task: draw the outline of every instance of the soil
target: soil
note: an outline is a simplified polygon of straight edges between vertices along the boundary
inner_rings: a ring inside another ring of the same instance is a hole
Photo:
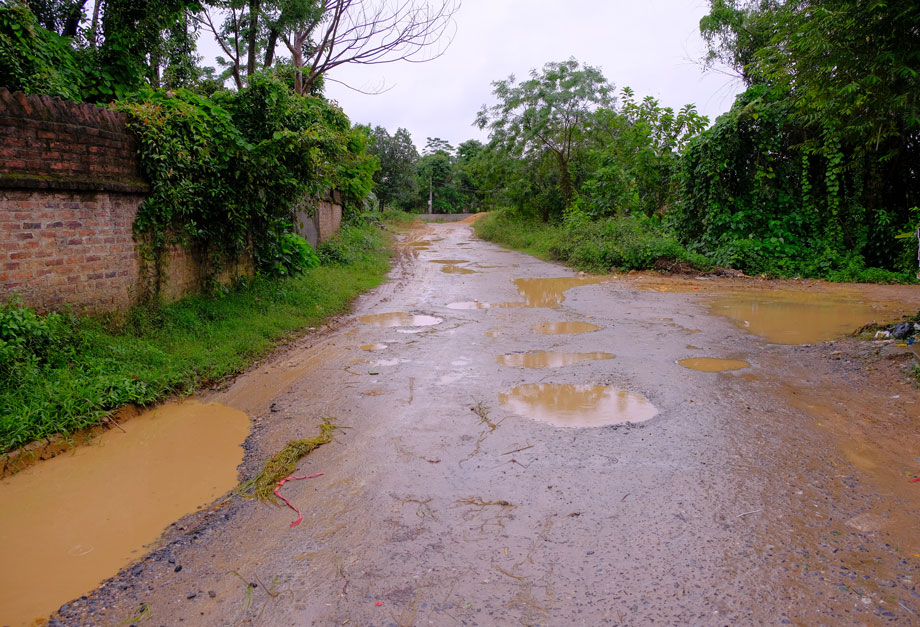
[[[201,398],[244,410],[254,421],[240,478],[250,477],[289,440],[315,436],[325,416],[346,428],[298,464],[298,475],[324,475],[284,484],[283,494],[306,514],[303,523],[293,528],[294,511],[234,496],[169,527],[156,549],[85,597],[66,604],[51,620],[60,625],[217,625],[373,625],[858,624],[920,624],[920,481],[919,389],[903,372],[918,359],[912,348],[850,338],[793,345],[771,343],[708,303],[733,294],[799,292],[846,309],[854,299],[871,305],[866,314],[891,319],[920,307],[920,288],[913,286],[831,286],[817,282],[636,274],[600,280],[474,239],[466,224],[422,225],[403,237],[390,282],[358,300],[353,311],[300,341],[228,386]],[[528,417],[527,404],[506,402],[516,390],[549,385],[591,391],[588,397],[655,410],[651,417],[586,428],[559,426]],[[730,359],[750,365],[722,372],[695,371],[676,363],[687,358]],[[566,288],[534,297],[525,288],[547,278]],[[578,356],[528,361],[507,356],[540,352]],[[554,334],[537,331],[564,323],[583,323],[580,330]]]

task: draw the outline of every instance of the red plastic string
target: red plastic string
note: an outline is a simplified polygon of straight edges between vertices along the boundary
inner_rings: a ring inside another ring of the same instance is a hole
[[[293,505],[283,496],[279,492],[280,488],[289,480],[295,480],[310,479],[325,475],[321,472],[307,476],[297,476],[291,475],[279,481],[277,486],[272,492],[279,498],[290,508],[298,514],[298,519],[291,523],[290,526],[292,528],[300,524],[303,519],[303,515],[298,508]]]
[[[920,482],[920,477],[916,477],[918,478],[911,479],[910,482]]]

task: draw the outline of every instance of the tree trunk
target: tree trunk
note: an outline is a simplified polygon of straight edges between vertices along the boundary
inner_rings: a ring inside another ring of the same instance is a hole
[[[274,28],[272,28],[269,33],[265,55],[264,67],[268,68],[272,66],[274,59],[277,42],[279,35],[278,31]]]
[[[96,48],[98,35],[98,22],[99,12],[102,0],[94,0],[93,12],[90,31],[90,44],[92,48]]]
[[[258,23],[260,10],[260,0],[250,0],[249,5],[249,13],[250,21],[248,37],[248,48],[247,71],[247,76],[251,76],[255,72],[256,66],[256,45],[258,33]]]

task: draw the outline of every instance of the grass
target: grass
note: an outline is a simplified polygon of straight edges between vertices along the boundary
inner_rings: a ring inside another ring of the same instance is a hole
[[[293,474],[296,468],[297,462],[317,448],[332,441],[335,431],[339,428],[327,417],[320,426],[320,435],[310,439],[292,440],[278,453],[266,462],[261,472],[240,487],[239,492],[245,496],[256,497],[263,501],[278,504],[273,491],[278,485],[279,481]]]
[[[615,270],[669,269],[678,264],[704,270],[713,265],[702,255],[692,253],[682,246],[674,235],[660,226],[652,219],[628,216],[592,220],[574,211],[562,224],[547,223],[531,218],[522,217],[509,210],[492,211],[472,225],[479,237],[546,260],[560,261],[580,270],[603,273]]]
[[[324,264],[297,276],[278,279],[256,278],[217,296],[192,296],[164,307],[138,307],[122,315],[105,318],[60,316],[35,317],[19,307],[0,309],[6,316],[0,318],[0,454],[57,433],[67,435],[98,423],[114,410],[128,404],[149,405],[175,394],[187,394],[241,372],[279,345],[302,334],[303,330],[347,309],[353,297],[381,283],[389,267],[384,233],[372,225],[348,227],[316,251]]]

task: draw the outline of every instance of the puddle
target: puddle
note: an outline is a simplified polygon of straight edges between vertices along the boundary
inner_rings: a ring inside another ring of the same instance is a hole
[[[413,242],[412,242],[408,245],[415,247],[425,247],[430,246],[431,242],[426,240],[421,240]]]
[[[692,350],[701,350],[701,348],[697,346],[690,344],[689,344],[685,346],[687,347],[685,348]]]
[[[384,394],[388,392],[388,389],[378,388],[373,389],[369,389],[360,393],[364,396],[379,396]]]
[[[500,365],[535,369],[544,368],[553,368],[571,365],[586,361],[613,359],[615,355],[600,352],[586,353],[566,353],[538,351],[506,354],[497,356],[497,361]]]
[[[589,323],[577,321],[571,321],[567,322],[544,322],[533,325],[532,330],[535,333],[547,335],[576,334],[584,334],[602,329],[602,327]]]
[[[607,281],[607,277],[561,277],[559,278],[522,278],[514,280],[519,292],[525,299],[525,303],[509,303],[501,306],[522,306],[534,308],[557,308],[565,299],[564,292],[575,287],[595,284]]]
[[[446,265],[441,268],[441,272],[451,274],[473,274],[476,272],[473,270],[455,265]]]
[[[874,306],[855,295],[794,291],[758,291],[754,292],[739,292],[716,299],[711,304],[712,312],[728,316],[737,326],[776,344],[810,344],[842,337],[868,322],[890,318],[896,312],[882,305]]]
[[[678,361],[677,363],[682,366],[694,370],[710,373],[738,370],[750,367],[748,362],[740,360],[713,358],[686,358]]]
[[[433,263],[451,265],[464,264],[470,262],[468,260],[460,259],[439,259],[437,260],[431,260],[428,262]]]
[[[389,327],[404,326],[408,327],[429,326],[437,325],[443,321],[442,319],[434,316],[426,315],[416,315],[399,312],[386,313],[363,316],[358,320],[375,327]]]
[[[499,395],[499,402],[507,410],[523,416],[559,427],[597,427],[607,425],[642,422],[650,419],[657,414],[657,409],[643,396],[619,389],[602,385],[546,384],[526,384]]]
[[[462,302],[454,302],[446,305],[447,308],[457,310],[474,310],[489,309],[491,304],[477,301],[464,301]]]
[[[360,349],[366,351],[377,351],[386,349],[388,345],[384,344],[377,343],[375,344],[369,344],[360,346]]]
[[[238,484],[237,469],[243,458],[242,443],[250,431],[250,422],[246,414],[226,406],[189,400],[152,409],[123,424],[124,431],[111,428],[94,443],[35,465],[0,482],[0,565],[0,605],[3,624],[26,624],[50,614],[62,604],[89,591],[141,555],[143,547],[156,540],[171,522],[209,503]]]

